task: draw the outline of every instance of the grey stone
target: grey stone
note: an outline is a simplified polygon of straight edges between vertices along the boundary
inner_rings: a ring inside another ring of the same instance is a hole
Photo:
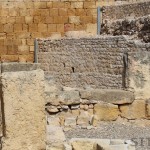
[[[63,143],[66,139],[63,131],[61,127],[59,127],[48,125],[47,128],[47,142],[48,144],[59,143]]]
[[[47,106],[46,108],[47,112],[51,113],[55,113],[59,112],[58,108],[54,106]]]
[[[65,126],[76,126],[76,119],[78,118],[74,117],[67,117],[65,120]]]
[[[1,63],[1,70],[2,74],[4,72],[10,72],[25,71],[30,71],[40,69],[40,64],[36,63],[19,63],[13,62],[15,63]]]
[[[80,99],[79,92],[77,91],[63,91],[58,95],[58,99],[62,102],[60,103],[66,105],[71,105],[80,104]]]
[[[80,91],[81,98],[91,100],[103,101],[108,103],[117,104],[128,104],[133,102],[134,100],[134,96],[133,92],[122,90],[116,90],[110,89],[112,90],[108,89],[109,90],[105,89],[107,90],[99,89],[94,89],[90,90],[84,90]]]
[[[73,109],[77,109],[81,106],[79,105],[72,105],[71,107],[72,111]]]

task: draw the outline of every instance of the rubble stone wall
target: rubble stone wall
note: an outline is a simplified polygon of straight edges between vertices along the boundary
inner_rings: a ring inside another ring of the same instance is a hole
[[[113,36],[120,35],[128,35],[133,38],[135,39],[139,39],[147,43],[150,42],[150,14],[146,16],[145,16],[135,19],[136,18],[122,19],[113,21],[105,20],[102,25],[102,28],[101,33],[105,35],[115,35]]]
[[[41,69],[44,70],[46,75],[54,78],[56,83],[64,86],[75,87],[85,87],[89,86],[95,88],[111,88],[111,89],[115,88],[120,89],[128,86],[126,81],[127,77],[125,72],[128,70],[127,66],[124,61],[124,57],[129,57],[125,55],[129,52],[140,51],[150,51],[149,44],[139,44],[132,42],[127,41],[124,37],[120,36],[113,37],[107,36],[109,37],[94,37],[75,39],[76,38],[71,39],[71,38],[53,40],[47,39],[40,39],[39,42],[38,60],[41,65]]]
[[[107,19],[112,20],[123,19],[128,18],[132,18],[145,16],[149,14],[150,14],[150,1],[146,1],[148,2],[129,4],[124,5],[112,6],[104,7],[103,18],[103,20]]]
[[[104,38],[92,38],[70,39],[46,40],[39,40],[38,62],[41,63],[41,67],[45,72],[45,74],[54,77],[57,83],[65,86],[74,87],[85,87],[87,86],[103,88],[122,88],[122,77],[124,65],[123,62],[123,55],[125,50],[127,46],[127,42],[125,41],[123,37],[110,37]]]

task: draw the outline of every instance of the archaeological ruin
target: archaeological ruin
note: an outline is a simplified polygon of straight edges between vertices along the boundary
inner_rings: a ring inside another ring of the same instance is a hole
[[[0,84],[1,95],[0,108],[0,149],[3,150],[150,150],[150,48],[150,0],[0,0],[0,69],[1,73]]]

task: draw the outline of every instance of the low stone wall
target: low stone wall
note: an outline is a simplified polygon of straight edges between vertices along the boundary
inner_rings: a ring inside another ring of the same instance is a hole
[[[133,3],[124,5],[112,6],[105,7],[103,8],[104,10],[102,18],[103,16],[103,20],[107,19],[110,20],[115,20],[119,19],[132,18],[145,16],[149,14],[150,14],[150,8],[149,10],[150,5],[150,1],[146,2],[136,3]]]
[[[66,139],[65,131],[69,131],[77,129],[85,130],[98,129],[100,126],[102,121],[108,121],[106,122],[116,121],[120,119],[120,118],[124,118],[128,120],[128,122],[135,120],[145,119],[149,120],[149,100],[143,99],[144,100],[138,99],[135,100],[134,92],[121,90],[113,90],[91,89],[78,89],[66,87],[60,87],[54,86],[50,83],[46,88],[46,101],[47,123],[47,131],[48,135],[47,140],[48,146],[47,144],[48,150],[57,147],[58,149],[65,150],[64,145],[67,145],[70,139]],[[74,146],[74,149],[78,150],[78,144],[76,146],[75,142],[68,145]],[[81,138],[78,142],[82,142]],[[122,145],[121,149],[124,146]],[[79,144],[79,148],[81,145]],[[53,135],[53,137],[50,136]],[[122,122],[117,122],[120,123]],[[110,146],[111,148],[111,143]]]

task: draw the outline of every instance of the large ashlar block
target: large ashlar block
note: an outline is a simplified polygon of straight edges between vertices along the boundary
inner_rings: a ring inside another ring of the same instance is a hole
[[[44,105],[45,104],[44,99],[44,75],[43,71],[39,69],[39,70],[26,71],[12,72],[6,72],[2,73],[2,89],[4,102],[5,126],[5,135],[2,140],[2,150],[45,150],[45,144],[46,134],[45,136],[46,128],[46,119],[44,111],[45,110]]]
[[[98,120],[103,121],[113,121],[117,119],[119,115],[119,110],[117,105],[110,104],[110,103],[101,102],[99,103],[94,106],[94,114],[96,115]]]
[[[135,100],[132,104],[128,105],[124,105],[120,106],[121,116],[126,118],[129,119],[141,119],[146,117],[146,104],[144,100]]]
[[[129,87],[133,89],[134,89],[135,99],[141,99],[145,100],[150,98],[150,91],[149,93],[150,85],[150,54],[149,52],[145,52],[141,51],[142,52],[131,53],[129,57],[130,64],[129,65]]]

